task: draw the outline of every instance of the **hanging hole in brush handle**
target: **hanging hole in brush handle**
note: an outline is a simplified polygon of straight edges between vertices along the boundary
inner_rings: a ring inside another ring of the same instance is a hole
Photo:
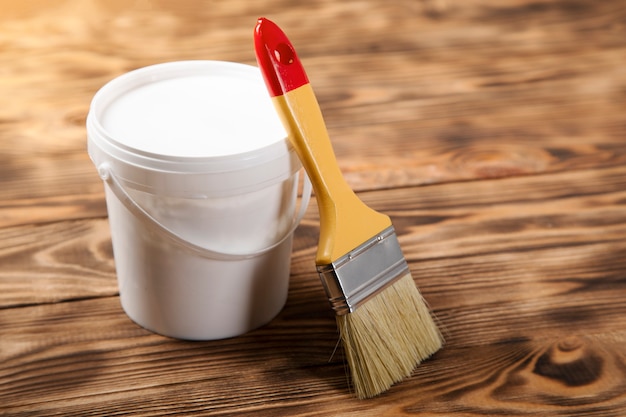
[[[109,163],[105,162],[98,166],[98,172],[101,179],[108,184],[110,189],[127,210],[128,210],[138,219],[146,225],[151,227],[158,231],[180,246],[194,254],[210,259],[225,260],[235,260],[248,259],[256,257],[266,253],[283,243],[296,229],[303,217],[309,204],[312,188],[311,182],[305,172],[301,169],[300,174],[303,178],[302,194],[299,208],[288,231],[276,242],[271,245],[259,250],[241,254],[227,253],[211,250],[195,244],[182,237],[177,233],[164,225],[142,207],[130,196],[114,173]]]

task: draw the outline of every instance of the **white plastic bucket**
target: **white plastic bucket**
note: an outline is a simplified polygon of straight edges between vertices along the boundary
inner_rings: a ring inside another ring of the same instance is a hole
[[[306,180],[300,210],[296,208],[300,164],[275,113],[258,68],[241,64],[215,61],[183,61],[150,66],[127,73],[109,82],[94,96],[87,119],[88,151],[104,182],[122,308],[133,321],[154,332],[179,339],[208,340],[237,336],[267,323],[279,313],[286,301],[288,287],[293,233],[308,203],[310,188]]]

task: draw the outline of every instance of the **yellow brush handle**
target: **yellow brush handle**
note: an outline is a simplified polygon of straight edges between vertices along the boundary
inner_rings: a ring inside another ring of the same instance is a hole
[[[320,237],[316,259],[317,265],[327,265],[346,254],[391,225],[391,221],[389,217],[366,206],[355,194],[344,179],[337,162],[318,103],[310,84],[304,85],[272,99],[291,141],[311,180],[318,203],[320,215]]]

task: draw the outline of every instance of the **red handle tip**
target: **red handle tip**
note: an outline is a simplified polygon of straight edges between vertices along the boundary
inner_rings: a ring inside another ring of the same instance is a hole
[[[279,96],[308,83],[309,81],[293,46],[283,31],[274,23],[268,19],[264,18],[259,18],[256,25],[254,35],[256,58],[271,96]]]

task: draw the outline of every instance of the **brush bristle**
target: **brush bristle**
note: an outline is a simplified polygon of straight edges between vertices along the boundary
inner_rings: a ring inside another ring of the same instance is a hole
[[[443,339],[433,319],[425,302],[415,284],[410,273],[408,273],[351,313],[337,317],[337,323],[343,344],[356,396],[361,399],[373,397],[389,389],[391,385],[409,376],[417,365],[440,349],[443,343]]]

